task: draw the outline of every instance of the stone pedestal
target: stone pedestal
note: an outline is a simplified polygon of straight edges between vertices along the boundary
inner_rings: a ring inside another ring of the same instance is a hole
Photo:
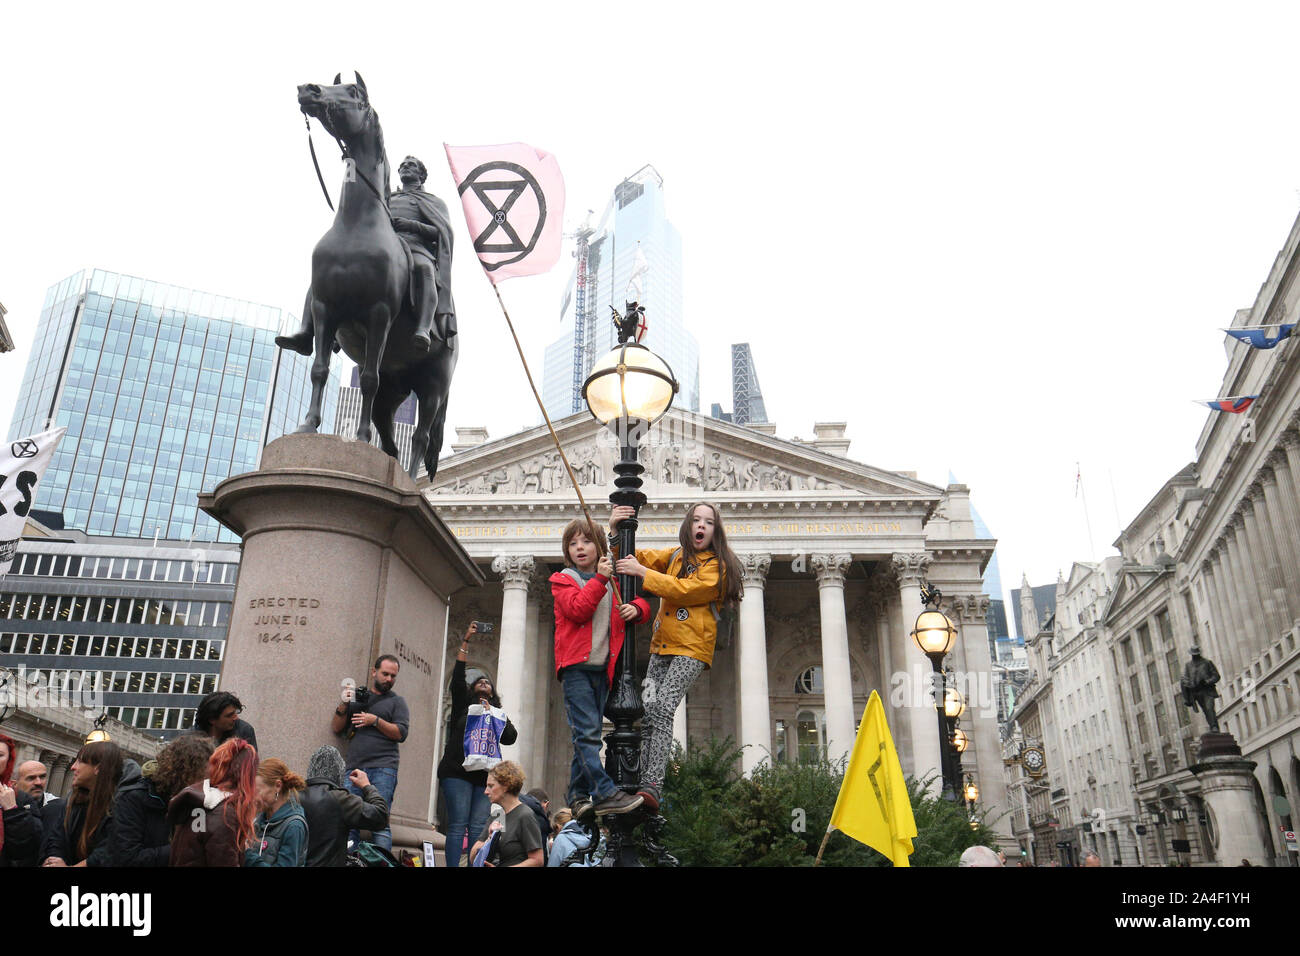
[[[1212,815],[1216,857],[1223,866],[1236,866],[1241,859],[1248,859],[1255,865],[1262,865],[1270,855],[1260,833],[1255,802],[1253,772],[1257,763],[1243,758],[1239,747],[1231,734],[1211,732],[1201,737],[1198,763],[1189,768],[1201,783],[1203,797]]]
[[[381,654],[397,655],[401,664],[394,691],[406,700],[411,715],[408,737],[400,747],[400,767],[392,820],[395,844],[417,845],[429,836],[431,796],[437,759],[434,744],[442,691],[439,667],[446,644],[447,609],[451,595],[463,588],[481,586],[485,578],[396,461],[367,444],[324,435],[288,435],[264,449],[262,469],[227,479],[198,500],[202,509],[243,538],[243,550],[219,686],[236,694],[244,705],[243,717],[255,726],[262,758],[276,756],[304,775],[310,755],[321,745],[334,744],[346,757],[347,741],[331,734],[330,723],[344,677],[367,683],[373,661]]]

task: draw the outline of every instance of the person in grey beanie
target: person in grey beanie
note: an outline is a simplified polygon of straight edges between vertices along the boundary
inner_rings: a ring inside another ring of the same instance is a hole
[[[389,808],[383,796],[362,770],[353,770],[348,779],[363,792],[359,797],[344,788],[345,760],[334,746],[322,746],[310,758],[307,774],[307,788],[299,800],[308,822],[309,842],[306,866],[346,866],[348,832],[352,829],[382,830],[388,826]]]

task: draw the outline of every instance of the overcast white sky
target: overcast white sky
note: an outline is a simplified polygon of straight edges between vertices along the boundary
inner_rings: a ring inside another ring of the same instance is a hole
[[[768,411],[783,437],[810,437],[814,421],[847,420],[851,457],[943,485],[952,469],[997,537],[1004,587],[1050,582],[1074,560],[1100,555],[1168,477],[1190,460],[1207,413],[1190,400],[1216,396],[1226,362],[1221,327],[1255,298],[1300,206],[1300,124],[1295,123],[1300,8],[1283,4],[809,3],[326,4],[121,5],[71,3],[6,11],[0,45],[5,121],[0,141],[0,295],[19,351],[0,358],[0,422],[8,423],[46,286],[89,265],[300,310],[312,245],[331,221],[311,168],[295,87],[361,69],[395,158],[412,151],[430,165],[430,191],[455,196],[440,146],[523,141],[556,154],[568,183],[567,226],[603,205],[613,184],[649,161],[662,173],[669,216],[683,235],[685,320],[701,343],[701,402],[730,404],[729,344],[751,342]],[[495,438],[536,422],[535,406],[456,207],[455,293],[463,348],[447,424],[486,425]],[[570,264],[567,248],[553,273],[501,286],[537,375],[557,327],[559,301]],[[341,175],[332,142],[316,128],[317,146],[332,191]],[[1076,461],[1082,464],[1093,546],[1075,490]]]

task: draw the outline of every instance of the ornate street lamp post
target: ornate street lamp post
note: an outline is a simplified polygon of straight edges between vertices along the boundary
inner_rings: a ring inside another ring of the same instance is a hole
[[[619,345],[596,363],[582,388],[590,413],[619,437],[620,459],[614,467],[616,489],[609,497],[613,505],[627,505],[639,511],[647,497],[641,492],[643,467],[638,460],[637,444],[646,431],[667,412],[679,387],[668,364],[647,348],[631,339],[637,323],[625,321],[620,326]],[[605,712],[615,726],[606,739],[607,749],[606,768],[616,785],[634,794],[639,784],[641,738],[635,724],[645,714],[637,678],[635,623],[626,621],[624,642],[615,666],[614,682]],[[640,866],[632,831],[647,818],[640,810],[611,817],[606,863],[615,866]],[[635,555],[636,515],[620,523],[613,543],[618,557]],[[638,595],[640,581],[636,576],[620,574],[615,577],[623,604]],[[655,815],[648,846],[662,858],[667,858],[654,839],[663,820]],[[628,319],[638,313],[635,302],[629,309]]]
[[[954,623],[937,607],[942,596],[940,590],[927,584],[922,585],[921,594],[924,609],[918,617],[911,633],[919,648],[930,658],[934,674],[936,705],[940,745],[940,764],[943,799],[956,802],[957,797],[951,771],[952,758],[950,753],[952,732],[948,725],[947,708],[955,705],[957,714],[965,706],[955,688],[956,700],[952,702],[946,689],[942,667],[943,658],[954,646],[957,632]]]

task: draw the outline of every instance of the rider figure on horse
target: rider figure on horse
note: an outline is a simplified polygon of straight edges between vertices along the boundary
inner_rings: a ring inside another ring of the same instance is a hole
[[[427,167],[417,158],[408,155],[397,168],[403,187],[389,196],[389,210],[395,230],[411,252],[411,287],[418,317],[417,327],[412,340],[413,350],[427,353],[435,340],[445,343],[448,349],[454,348],[453,338],[457,333],[454,306],[450,290],[451,274],[452,233],[446,203],[421,188],[427,178]],[[304,314],[298,331],[291,335],[278,337],[277,344],[305,355],[312,354],[314,342],[310,314]]]

